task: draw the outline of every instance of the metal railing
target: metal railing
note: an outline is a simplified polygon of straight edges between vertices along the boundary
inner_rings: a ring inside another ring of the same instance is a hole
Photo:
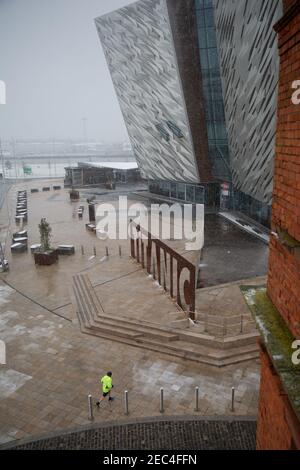
[[[195,294],[196,272],[195,265],[185,258],[162,241],[154,237],[139,225],[135,224],[130,220],[130,248],[131,256],[147,270],[148,274],[152,276],[176,302],[180,308],[185,309],[184,304],[188,307],[188,314],[190,318],[194,320],[195,302]],[[186,271],[185,279],[182,275],[183,271]]]
[[[248,316],[242,314],[228,315],[217,315],[205,313],[198,312],[194,312],[194,316],[195,320],[194,323],[196,327],[201,331],[198,332],[217,337],[236,336],[242,334],[250,333],[256,330],[257,328],[256,322]]]

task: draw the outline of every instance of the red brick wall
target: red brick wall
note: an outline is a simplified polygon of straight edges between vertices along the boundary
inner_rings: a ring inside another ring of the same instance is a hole
[[[288,11],[286,10],[292,6],[292,5],[298,1],[299,0],[283,0],[283,7],[284,11]]]
[[[282,397],[284,393],[278,376],[274,370],[266,352],[261,348],[260,356],[261,360],[261,374],[260,393],[258,419],[257,426],[256,445],[258,450],[286,450],[291,449],[293,440],[291,432],[285,418],[286,409]]]
[[[300,80],[300,9],[298,13],[278,33],[280,59],[279,93],[278,102],[278,115],[274,183],[272,215],[272,227],[274,231],[278,228],[286,231],[290,236],[300,242],[300,105],[293,104],[291,99],[293,94],[292,83],[296,80]],[[279,241],[272,237],[270,248],[268,291],[269,296],[282,315],[295,336],[300,338],[300,260],[295,258]]]

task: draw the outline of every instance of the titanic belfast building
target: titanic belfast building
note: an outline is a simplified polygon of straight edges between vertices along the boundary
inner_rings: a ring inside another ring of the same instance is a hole
[[[96,28],[103,48],[136,159],[143,176],[148,180],[150,191],[172,200],[202,203],[239,212],[264,225],[269,225],[272,191],[273,169],[274,162],[279,60],[276,34],[272,27],[282,15],[282,0],[140,0],[113,12],[95,19]]]

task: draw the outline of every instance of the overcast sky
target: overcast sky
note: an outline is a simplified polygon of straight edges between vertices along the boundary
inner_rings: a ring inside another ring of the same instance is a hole
[[[0,105],[0,138],[76,139],[83,140],[83,118],[87,119],[86,123],[88,139],[95,139],[107,142],[122,140],[128,140],[127,134],[94,22],[95,17],[129,4],[131,0],[0,0],[0,80],[5,80],[7,89],[6,105]]]

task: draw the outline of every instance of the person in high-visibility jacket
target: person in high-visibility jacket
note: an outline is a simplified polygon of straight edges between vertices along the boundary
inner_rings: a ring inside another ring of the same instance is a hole
[[[109,401],[111,401],[115,398],[113,396],[112,398],[110,393],[112,388],[113,388],[112,377],[112,373],[110,370],[107,374],[102,377],[100,381],[102,384],[102,386],[103,394],[99,401],[95,404],[99,407],[100,407],[100,403],[107,397],[105,396],[109,396]]]

